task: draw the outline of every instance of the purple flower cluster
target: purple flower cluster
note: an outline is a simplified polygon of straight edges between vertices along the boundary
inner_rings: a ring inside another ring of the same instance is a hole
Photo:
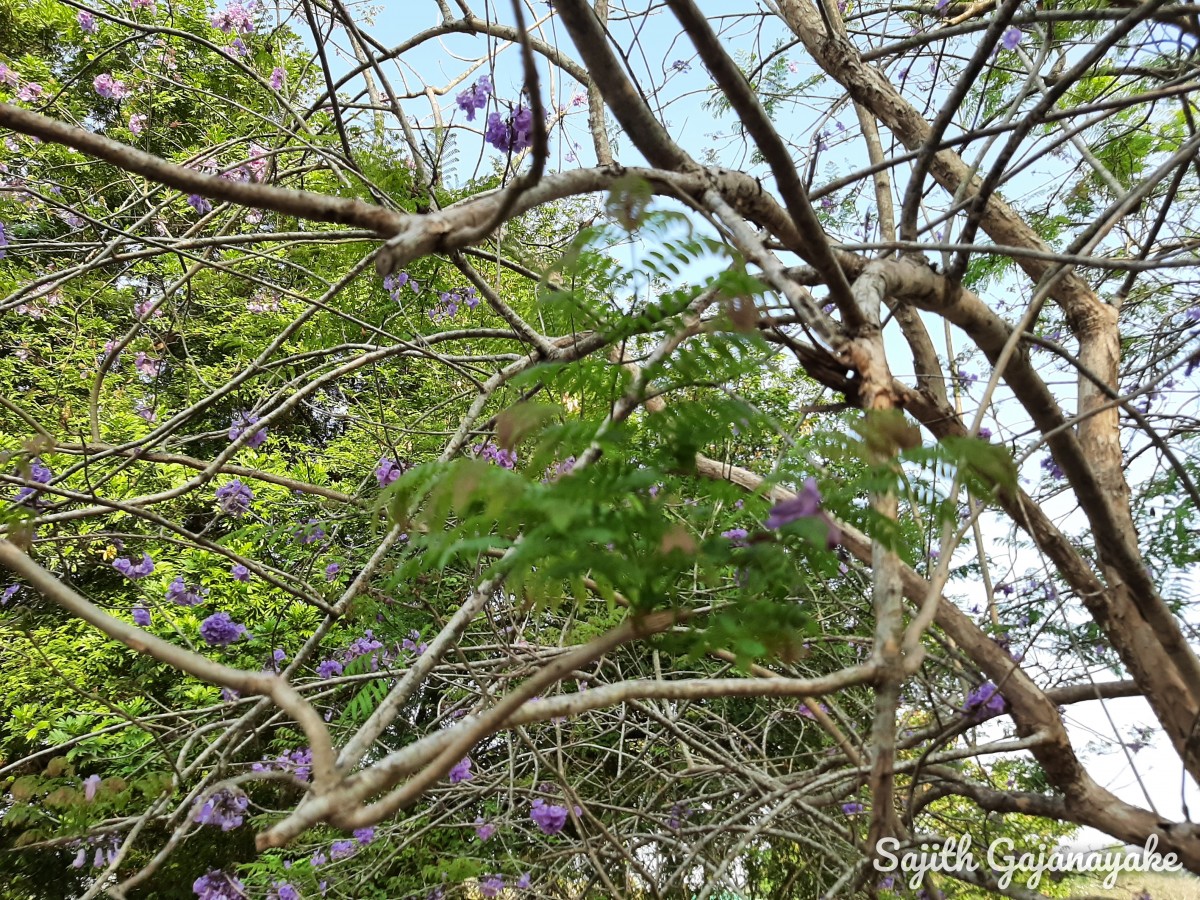
[[[132,608],[131,612],[134,623],[140,627],[149,627],[151,623],[151,614],[145,607],[137,606]]]
[[[137,580],[153,573],[155,565],[149,554],[144,553],[141,561],[135,564],[128,558],[118,558],[113,561],[112,566],[130,580]]]
[[[475,819],[475,829],[476,835],[481,842],[487,842],[495,833],[498,827],[493,824],[484,822],[482,818]]]
[[[494,112],[489,114],[484,135],[485,141],[502,152],[520,152],[532,146],[532,130],[533,116],[530,108],[521,106],[506,120],[502,119],[499,113]]]
[[[392,297],[394,301],[399,302],[399,294],[401,289],[406,285],[415,293],[419,293],[420,289],[420,285],[416,280],[411,278],[407,272],[403,271],[386,276],[383,280],[383,285]]]
[[[149,382],[160,374],[162,367],[161,360],[151,357],[144,352],[139,351],[135,357],[135,368],[143,381]]]
[[[75,844],[70,846],[80,846],[71,866],[77,869],[83,868],[86,863],[90,848],[96,848],[92,862],[92,868],[101,868],[115,860],[119,847],[119,838],[115,833],[103,836],[87,838],[88,842],[86,846]]]
[[[168,587],[166,594],[166,599],[178,605],[188,607],[195,606],[202,602],[208,591],[201,588],[186,585],[182,576],[177,576]]]
[[[352,856],[357,852],[357,846],[355,842],[351,840],[339,840],[333,842],[330,847],[329,858],[334,861]]]
[[[544,483],[550,483],[558,481],[559,479],[573,471],[577,461],[575,456],[568,456],[568,457],[551,466],[547,469],[546,474],[541,481]]]
[[[221,510],[228,515],[236,517],[242,516],[249,510],[253,497],[252,491],[237,478],[216,490],[215,498]]]
[[[244,816],[249,804],[249,798],[239,790],[224,789],[211,795],[197,810],[193,818],[198,824],[220,826],[222,831],[229,831],[241,826],[244,820]]]
[[[986,681],[969,693],[964,704],[963,712],[968,714],[976,721],[983,721],[1004,713],[1006,705],[1005,701],[994,682]]]
[[[28,480],[38,484],[49,484],[53,477],[53,473],[38,457],[30,462]],[[23,487],[18,490],[15,498],[16,502],[23,502],[35,493],[36,489],[28,487]]]
[[[438,321],[454,317],[459,312],[460,305],[464,305],[472,311],[480,302],[475,288],[471,286],[441,293],[438,304],[431,308],[428,314],[431,320]]]
[[[667,825],[670,830],[675,831],[679,830],[686,819],[690,817],[691,813],[690,807],[682,803],[674,803],[670,809]]]
[[[477,111],[484,109],[493,93],[493,86],[491,78],[485,75],[476,81],[471,88],[460,93],[457,97],[456,102],[459,108],[465,112],[468,121],[473,121]]]
[[[227,436],[232,441],[236,440],[245,433],[252,430],[259,420],[259,416],[253,412],[244,411],[235,413]],[[256,450],[267,440],[268,432],[267,427],[257,428],[246,442],[246,446]]]
[[[341,675],[344,670],[343,664],[337,660],[333,659],[325,659],[317,666],[317,673],[320,678],[324,679],[336,676]]]
[[[269,900],[301,900],[302,896],[298,890],[291,883],[281,882],[273,882],[271,892],[267,895]]]
[[[1061,480],[1065,478],[1065,473],[1052,457],[1048,456],[1041,461],[1041,467],[1053,480]]]
[[[290,751],[286,751],[273,760],[265,760],[252,764],[251,769],[256,772],[279,771],[290,773],[302,781],[307,781],[311,775],[312,751],[308,747]]]
[[[0,591],[0,606],[5,605],[20,591],[20,585],[8,585],[3,591]]]
[[[198,214],[203,215],[212,211],[212,205],[210,201],[198,194],[192,194],[187,197],[187,202]]]
[[[248,631],[245,626],[234,622],[227,612],[218,612],[208,617],[202,622],[199,630],[201,638],[208,644],[215,647],[223,647],[232,644]]]
[[[108,99],[119,100],[127,96],[128,92],[126,85],[113,77],[110,73],[104,73],[95,77],[93,81],[93,88],[98,95]]]
[[[741,528],[735,528],[722,532],[721,536],[729,540],[735,547],[743,547],[747,546],[748,530]]]
[[[406,638],[402,640],[401,646],[404,651],[412,653],[416,656],[422,655],[428,647],[427,643],[421,641],[420,631],[412,630]]]
[[[77,21],[82,31],[86,34],[95,34],[98,30],[98,25],[94,17],[90,12],[84,11],[80,11],[77,15]]]
[[[857,802],[846,802],[841,808],[843,813],[847,815],[856,815],[862,813],[864,810],[864,804]]]
[[[517,461],[517,455],[515,451],[498,448],[489,441],[476,445],[473,449],[478,457],[489,461],[505,469],[513,469]]]
[[[239,0],[234,0],[223,9],[212,14],[210,18],[211,25],[226,34],[237,32],[248,34],[252,33],[255,29],[253,18],[257,10],[254,4],[249,7],[244,6]]]
[[[494,874],[486,877],[479,882],[480,893],[485,897],[492,898],[499,896],[504,891],[505,883],[502,875],[498,874]]]
[[[777,503],[771,510],[765,524],[768,529],[779,529],[801,519],[815,519],[823,522],[826,527],[826,542],[829,549],[835,548],[840,541],[840,531],[829,516],[821,508],[822,500],[815,479],[809,477],[805,482],[800,492],[794,498]]]
[[[555,835],[562,831],[568,819],[569,811],[565,806],[548,804],[543,799],[539,798],[533,801],[530,813],[531,818],[542,832],[547,835]],[[576,816],[582,811],[576,807]]]
[[[393,459],[387,456],[383,456],[379,461],[375,470],[375,475],[378,483],[381,488],[387,487],[396,481],[402,475],[405,470],[404,464]]]
[[[455,784],[471,780],[475,777],[471,770],[473,764],[470,757],[465,757],[456,764],[449,772],[449,779],[452,784]]]
[[[1015,49],[1020,43],[1023,38],[1023,33],[1017,26],[1011,26],[1003,33],[1000,44],[1003,48],[1011,51]]]
[[[311,518],[298,528],[293,531],[293,536],[297,538],[302,545],[309,545],[319,541],[326,537],[326,533],[321,525],[317,523],[316,519]]]
[[[383,643],[375,639],[372,629],[367,629],[361,637],[355,639],[342,653],[342,662],[347,665],[359,657],[371,655],[371,670],[374,671],[379,664],[375,654],[383,648]]]
[[[240,582],[248,582],[250,579],[250,570],[244,565],[240,563],[235,563],[231,568],[230,573],[231,577]]]
[[[198,900],[243,900],[246,896],[243,884],[235,877],[227,874],[220,870],[210,870],[207,874],[197,879],[193,884],[193,890],[197,896]]]

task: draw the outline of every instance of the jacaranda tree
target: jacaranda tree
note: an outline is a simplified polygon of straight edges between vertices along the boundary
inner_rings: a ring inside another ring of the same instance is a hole
[[[883,878],[879,850],[964,839],[1039,847],[1087,825],[1123,843],[1157,845],[1200,874],[1200,827],[1163,811],[1200,778],[1200,669],[1188,577],[1196,561],[1200,307],[1197,8],[1153,0],[618,2],[397,0],[374,9],[333,0],[215,5],[205,0],[0,0],[0,703],[0,898],[260,898],[1058,896],[1064,885],[1008,883],[987,867]],[[1085,722],[1130,763],[1153,741],[1182,775],[1175,796],[1134,803],[1106,788],[1071,722]],[[1139,696],[1155,722],[1131,733],[1107,715],[1111,701]]]

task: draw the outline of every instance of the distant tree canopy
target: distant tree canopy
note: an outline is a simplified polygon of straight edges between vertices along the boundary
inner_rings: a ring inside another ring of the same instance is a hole
[[[1109,754],[1174,753],[1186,795],[1200,775],[1200,663],[1194,650],[1200,340],[1196,8],[1165,3],[733,1],[395,2],[380,9],[316,0],[288,4],[0,2],[0,898],[731,898],[1064,896],[1067,883],[1006,884],[991,870],[881,875],[878,847],[1003,839],[1036,852],[1088,825],[1126,844],[1155,840],[1200,875],[1200,828],[1165,811],[1180,795],[1134,804],[1110,791],[1070,723],[1086,723]],[[1100,705],[1141,697],[1154,722],[1131,732]]]

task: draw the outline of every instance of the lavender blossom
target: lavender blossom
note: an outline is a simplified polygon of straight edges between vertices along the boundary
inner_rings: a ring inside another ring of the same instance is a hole
[[[137,580],[153,573],[155,565],[150,555],[144,552],[142,561],[135,564],[129,558],[116,558],[111,565],[130,580]]]
[[[485,108],[493,92],[493,85],[490,77],[485,75],[475,82],[471,88],[459,94],[456,100],[458,107],[466,113],[468,121],[474,121],[476,111]]]
[[[128,90],[124,83],[116,79],[109,73],[104,73],[95,77],[93,81],[93,88],[98,95],[104,98],[115,100],[119,100],[127,96]]]
[[[224,789],[213,794],[198,808],[193,818],[199,824],[220,826],[222,831],[229,831],[241,826],[244,820],[244,816],[249,804],[249,799],[243,792],[232,789]]]
[[[234,415],[228,434],[229,439],[233,441],[238,439],[245,433],[252,430],[253,426],[259,422],[259,415],[248,411],[241,411]],[[268,430],[265,426],[255,430],[245,444],[248,448],[257,449],[266,441],[268,436]]]
[[[218,612],[205,619],[200,626],[200,636],[208,645],[216,647],[223,647],[232,644],[248,631],[245,626],[234,622],[226,612]]]
[[[1005,711],[1006,703],[995,684],[990,681],[986,681],[970,692],[967,697],[962,712],[970,714],[971,718],[980,722],[994,717],[1001,714]]]
[[[178,605],[188,607],[195,606],[202,602],[204,597],[209,592],[198,587],[190,587],[186,585],[182,576],[177,576],[168,587],[166,594],[166,599]]]
[[[471,780],[475,777],[471,770],[473,764],[470,757],[465,757],[456,764],[449,772],[449,779],[452,784],[455,784]]]
[[[247,512],[253,499],[253,492],[237,478],[216,490],[215,495],[218,505],[224,513],[231,516],[239,517]]]

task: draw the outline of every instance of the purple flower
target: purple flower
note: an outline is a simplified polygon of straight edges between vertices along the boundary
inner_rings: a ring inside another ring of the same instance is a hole
[[[250,768],[254,771],[258,772],[267,771],[279,771],[291,773],[299,780],[307,781],[311,773],[312,757],[312,752],[310,748],[305,748],[285,752],[273,760],[266,760],[254,763]]]
[[[1041,467],[1053,480],[1061,480],[1065,477],[1065,473],[1052,457],[1048,456],[1041,461]]]
[[[268,900],[301,900],[302,896],[296,888],[289,883],[281,882],[274,882],[272,886],[272,891],[268,896]]]
[[[318,666],[317,670],[318,676],[324,679],[339,675],[344,671],[342,663],[333,659],[328,659],[321,662]]]
[[[207,591],[197,587],[190,587],[186,585],[182,576],[177,576],[168,587],[166,594],[166,599],[178,605],[190,607],[201,603]]]
[[[669,829],[673,831],[677,831],[681,828],[683,823],[691,814],[690,808],[686,804],[676,803],[671,807],[667,824]]]
[[[686,61],[681,59],[674,61],[671,65],[671,69],[677,72],[682,73],[690,71],[691,65]]]
[[[504,880],[502,875],[496,874],[487,877],[479,883],[480,892],[484,897],[491,898],[497,897],[504,889]]]
[[[147,114],[135,114],[130,117],[128,124],[129,130],[135,135],[140,135],[144,129],[148,119]]]
[[[521,890],[528,889],[531,885],[531,873],[527,872],[520,876],[515,885],[516,888]]]
[[[210,201],[203,197],[197,194],[192,194],[187,197],[187,202],[197,213],[202,215],[206,214],[212,210],[212,205]]]
[[[799,715],[802,717],[815,720],[816,716],[808,706],[802,703],[799,709]],[[818,703],[817,705],[821,712],[828,713],[829,711],[828,707],[823,703]]]
[[[330,860],[337,860],[353,856],[357,851],[357,847],[354,841],[348,840],[339,840],[333,842],[330,847]]]
[[[193,889],[199,900],[242,900],[246,897],[243,884],[236,878],[220,870],[210,870],[207,874],[197,879],[193,884]]]
[[[151,614],[146,608],[140,606],[132,608],[132,616],[134,623],[140,627],[148,627],[151,623]]]
[[[384,455],[379,461],[375,472],[375,476],[380,487],[384,488],[395,482],[404,472],[404,466],[400,463]]]
[[[156,0],[130,0],[131,8],[136,10],[140,8],[153,9],[156,5]]]
[[[493,90],[491,78],[485,75],[475,82],[471,88],[459,94],[456,100],[458,107],[466,113],[468,122],[474,120],[476,111],[485,108]]]
[[[153,423],[157,417],[156,412],[153,406],[145,401],[140,399],[135,401],[134,406],[134,410],[137,415],[142,418],[148,423]]]
[[[1016,26],[1011,26],[1005,30],[1001,39],[1001,46],[1010,51],[1015,49],[1021,41],[1023,37],[1022,31]]]
[[[43,464],[39,458],[34,458],[30,464],[29,480],[38,484],[47,484],[53,479],[53,472]],[[18,490],[15,498],[17,502],[21,502],[35,494],[36,488],[23,487]]]
[[[471,770],[472,766],[472,761],[469,757],[465,757],[456,764],[449,772],[449,781],[454,784],[472,780],[474,776]]]
[[[220,826],[222,831],[229,831],[241,826],[244,820],[244,816],[249,804],[249,799],[243,792],[232,789],[223,789],[210,796],[197,810],[193,818],[199,824]]]
[[[375,829],[372,827],[364,827],[353,831],[353,838],[361,845],[366,845],[372,842],[375,837]]]
[[[854,815],[862,813],[864,810],[863,804],[858,802],[849,802],[842,805],[842,810],[845,815]]]
[[[227,34],[237,31],[243,33],[248,34],[254,31],[253,15],[254,5],[248,8],[238,1],[234,0],[223,9],[211,14],[210,21],[213,27]]]
[[[341,565],[335,562],[327,565],[325,571],[326,581],[332,581],[336,579],[341,569]]]
[[[475,453],[481,458],[486,459],[503,468],[513,469],[517,461],[517,455],[515,451],[500,449],[489,441],[473,447]]]
[[[311,518],[293,532],[293,536],[298,538],[303,545],[308,545],[321,540],[327,535],[324,530],[315,520]]]
[[[135,564],[128,558],[118,558],[113,561],[112,566],[131,580],[137,580],[153,573],[155,566],[150,554],[144,553],[142,561]]]
[[[259,415],[246,411],[242,411],[234,415],[228,434],[230,441],[236,440],[253,427],[259,420]],[[265,426],[256,430],[246,442],[246,446],[256,450],[267,440],[268,430]]]
[[[422,655],[427,648],[427,644],[420,641],[420,633],[415,630],[409,632],[408,637],[403,640],[401,645],[403,650],[410,652],[417,656]]]
[[[77,15],[77,22],[81,29],[86,34],[95,34],[98,30],[98,26],[93,15],[86,11],[80,11]]]
[[[248,582],[250,579],[250,570],[244,565],[240,563],[235,563],[230,570],[230,575],[236,580],[242,582]]]
[[[360,657],[370,655],[383,648],[383,644],[375,638],[371,629],[367,629],[361,637],[357,638],[343,651],[342,659],[347,664]],[[373,664],[372,669],[376,668]]]
[[[211,646],[218,647],[228,646],[236,641],[247,631],[244,625],[234,622],[226,612],[219,612],[210,616],[203,621],[199,629],[201,638]]]
[[[722,532],[721,536],[729,540],[734,546],[743,547],[747,545],[748,530],[740,528],[735,528]]]
[[[7,605],[10,599],[11,599],[20,591],[20,586],[15,584],[7,587],[0,593],[0,605]]]
[[[547,804],[543,799],[539,798],[533,801],[530,816],[541,831],[547,835],[554,835],[560,833],[568,820],[568,811],[566,807]]]
[[[273,90],[278,91],[282,88],[285,76],[285,70],[281,67],[274,67],[269,80],[269,85]]]
[[[6,249],[9,245],[9,241],[7,232],[3,223],[0,221],[0,259],[3,259],[6,255]]]
[[[478,838],[481,842],[486,842],[494,835],[497,829],[496,825],[489,823],[485,823],[482,818],[475,819],[475,831]]]
[[[83,781],[85,797],[85,801],[90,803],[94,800],[98,789],[102,780],[98,774],[92,774]]]
[[[38,99],[44,91],[43,86],[36,82],[29,82],[21,88],[17,95],[17,99],[26,102],[31,102]]]
[[[993,433],[990,428],[984,426],[979,428],[978,433],[978,437],[985,440],[989,440],[993,437]]]
[[[502,120],[499,113],[494,112],[489,114],[484,134],[485,141],[502,152],[509,152],[512,148],[512,141],[510,127],[508,123]]]
[[[986,681],[969,693],[963,708],[963,712],[970,714],[975,721],[983,721],[1003,713],[1006,706],[1005,700],[994,683],[990,681]]]
[[[150,356],[144,352],[140,351],[136,354],[135,361],[135,367],[143,381],[149,381],[158,376],[161,372],[161,361]]]
[[[228,515],[238,517],[244,514],[249,510],[253,497],[252,491],[237,478],[216,490],[215,495],[219,508]]]
[[[527,107],[519,107],[511,119],[512,141],[512,149],[515,153],[531,147],[533,138],[532,131],[533,114],[531,109]]]
[[[821,498],[815,479],[809,477],[805,482],[800,492],[794,498],[782,501],[773,507],[765,524],[768,529],[778,529],[801,519],[818,519],[827,526],[827,546],[830,550],[840,542],[840,533],[836,526],[826,513],[821,510]]]
[[[116,79],[109,73],[104,73],[95,77],[93,84],[94,89],[99,96],[109,99],[119,100],[125,97],[128,92],[124,83]]]

